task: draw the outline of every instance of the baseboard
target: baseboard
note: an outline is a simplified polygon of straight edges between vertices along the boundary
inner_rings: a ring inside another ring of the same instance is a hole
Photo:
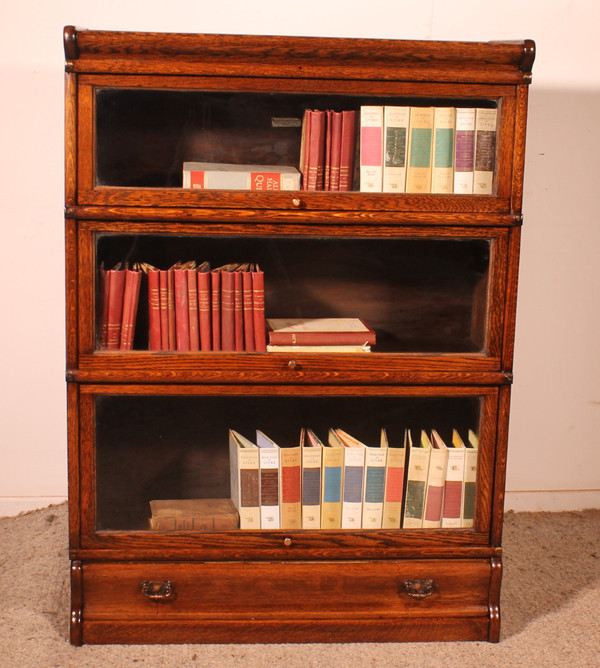
[[[15,516],[21,513],[43,508],[51,505],[63,503],[67,497],[57,496],[52,497],[0,497],[0,517]]]
[[[546,511],[551,512],[574,511],[591,508],[600,509],[600,490],[547,490],[543,491],[507,491],[505,495],[505,509],[517,512],[533,512]]]

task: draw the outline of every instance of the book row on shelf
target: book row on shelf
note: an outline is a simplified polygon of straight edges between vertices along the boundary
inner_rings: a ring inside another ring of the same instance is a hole
[[[265,295],[264,272],[254,263],[231,263],[211,269],[210,262],[177,262],[165,271],[143,262],[130,266],[118,264],[112,269],[100,268],[101,311],[100,316],[101,348],[107,350],[131,350],[133,346],[142,276],[147,277],[148,313],[148,349],[152,351],[201,351],[362,353],[370,351],[376,340],[375,331],[359,318],[265,318]]]
[[[363,192],[434,194],[465,194],[492,195],[496,153],[497,108],[365,105],[358,110],[341,111],[308,109],[303,114],[298,166],[245,165],[199,162],[185,162],[183,166],[183,188],[235,189],[268,191],[285,190],[332,191],[351,191],[356,187]]]
[[[436,430],[420,432],[419,440],[413,443],[411,431],[405,430],[403,444],[389,443],[386,428],[381,429],[380,443],[367,446],[342,429],[330,428],[327,441],[322,441],[313,430],[302,428],[298,444],[292,447],[280,446],[259,429],[254,442],[234,430],[229,431],[231,499],[206,499],[151,502],[150,528],[157,530],[298,529],[312,530],[359,529],[469,528],[473,526],[478,447],[478,438],[471,429],[465,442],[455,429],[448,445]]]

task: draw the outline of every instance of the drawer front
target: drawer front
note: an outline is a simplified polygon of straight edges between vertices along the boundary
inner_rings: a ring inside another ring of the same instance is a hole
[[[290,619],[304,620],[331,619],[375,619],[410,617],[488,617],[491,565],[488,560],[421,561],[278,563],[90,563],[83,566],[83,621],[249,620]]]

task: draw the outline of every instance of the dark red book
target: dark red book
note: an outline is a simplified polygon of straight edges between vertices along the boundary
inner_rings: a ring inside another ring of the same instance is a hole
[[[242,276],[243,309],[244,331],[244,346],[245,350],[251,352],[255,351],[254,324],[253,299],[252,288],[252,275],[250,271],[250,265],[245,265],[241,272]]]
[[[266,351],[266,337],[265,306],[264,272],[255,264],[251,273],[252,277],[253,313],[254,331],[255,351],[260,352]]]
[[[188,294],[187,274],[187,270],[179,266],[173,269],[173,273],[175,306],[176,351],[190,351]]]
[[[167,271],[167,312],[168,334],[168,345],[167,350],[172,351],[176,350],[176,332],[175,309],[174,269],[179,266],[179,262]]]
[[[239,266],[234,272],[234,330],[235,334],[234,338],[236,351],[245,351],[244,341],[243,305],[242,278],[242,271]]]
[[[98,292],[100,301],[100,308],[99,312],[100,324],[100,348],[104,349],[107,345],[108,333],[108,294],[109,286],[108,273],[103,264],[101,264],[99,271],[99,288]]]
[[[144,262],[141,267],[147,276],[148,282],[148,333],[149,337],[148,346],[149,350],[161,350],[161,333],[160,310],[160,272],[154,267]]]
[[[351,191],[353,183],[354,167],[356,144],[356,111],[342,111],[342,129],[340,164],[339,191]]]
[[[168,270],[159,270],[159,286],[160,308],[161,336],[161,350],[165,351],[169,351],[169,332],[168,309]]]
[[[212,343],[212,351],[221,351],[221,268],[216,268],[211,271],[211,321]]]
[[[311,110],[310,133],[308,139],[308,177],[307,190],[323,190],[324,184],[325,149],[326,127],[326,113],[321,110]]]
[[[198,290],[195,265],[187,269],[188,312],[189,324],[189,349],[192,351],[198,351],[200,348],[199,322]]]
[[[323,190],[331,190],[331,169],[332,165],[331,161],[332,139],[332,118],[334,113],[331,109],[324,112],[326,125],[325,130],[325,146],[324,169],[324,175]]]
[[[107,289],[108,299],[106,313],[106,326],[107,332],[106,345],[106,349],[113,350],[119,350],[123,309],[123,305],[125,282],[125,269],[113,269],[107,271],[106,279],[108,283]]]
[[[198,299],[199,326],[200,334],[200,350],[209,352],[212,348],[211,338],[212,340],[211,309],[211,275],[210,264],[204,261],[199,267],[197,271]]]
[[[340,167],[341,153],[342,131],[342,112],[332,112],[331,119],[331,133],[330,172],[330,177],[329,190],[337,192],[340,188]]]
[[[235,280],[233,267],[223,267],[221,273],[221,349],[224,351],[235,351],[235,315],[234,311],[235,305],[234,295],[235,291]]]
[[[133,346],[133,340],[134,336],[138,302],[141,280],[141,272],[137,266],[132,269],[124,269],[125,281],[123,300],[123,307],[119,347],[120,350],[131,350]]]
[[[361,345],[366,344],[375,345],[376,339],[375,331],[359,318],[326,318],[308,319],[297,318],[299,319],[267,319],[268,336],[270,345]]]
[[[302,130],[301,145],[299,167],[302,177],[301,190],[308,190],[308,171],[309,145],[310,130],[312,115],[311,110],[307,109],[304,112],[302,124]]]

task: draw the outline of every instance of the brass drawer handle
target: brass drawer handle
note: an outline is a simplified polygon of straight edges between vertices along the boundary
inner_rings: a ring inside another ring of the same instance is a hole
[[[170,581],[143,581],[141,584],[142,593],[150,600],[154,602],[168,602],[174,600],[176,597],[175,585]]]
[[[435,583],[433,579],[417,579],[415,580],[404,580],[403,585],[404,590],[409,596],[418,600],[424,599],[430,596],[434,592]]]

